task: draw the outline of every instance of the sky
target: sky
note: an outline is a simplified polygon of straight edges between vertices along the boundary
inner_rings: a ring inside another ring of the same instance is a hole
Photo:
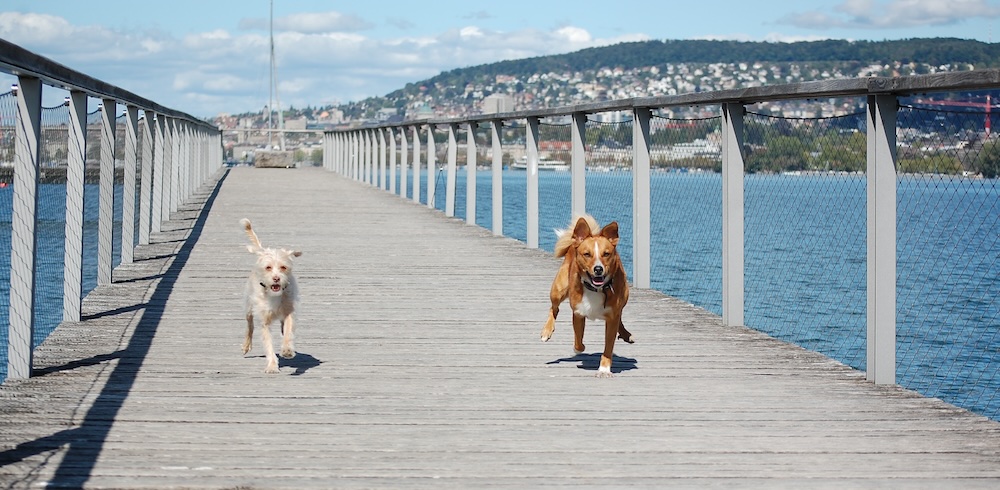
[[[1000,11],[1000,0],[744,0],[740,1],[606,0],[506,0],[498,2],[386,0],[179,0],[140,2],[132,0],[0,0],[0,37],[47,58],[171,108],[199,117],[262,111],[269,102],[270,45],[269,22],[272,2],[278,100],[283,108],[339,104],[385,94],[452,69],[501,61],[569,52],[630,41],[692,39],[786,42],[828,39],[879,40],[936,37],[951,37],[992,42]],[[62,100],[66,92],[46,88],[44,100]]]

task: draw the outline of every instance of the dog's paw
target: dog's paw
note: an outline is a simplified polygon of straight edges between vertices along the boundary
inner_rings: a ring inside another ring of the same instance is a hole
[[[280,353],[281,357],[285,359],[291,359],[295,357],[296,353],[293,349],[289,348],[287,349],[283,349]]]
[[[242,347],[242,351],[244,355],[248,354],[251,350],[252,348],[252,344],[248,342],[245,342]]]
[[[626,336],[624,336],[620,334],[618,338],[626,342],[626,343],[633,344],[635,343],[636,336],[633,334],[629,334]]]
[[[275,374],[279,373],[277,357],[272,354],[268,361],[267,365],[264,371],[267,374]]]
[[[598,370],[596,376],[598,378],[613,378],[614,376],[610,369],[610,368],[601,366]]]

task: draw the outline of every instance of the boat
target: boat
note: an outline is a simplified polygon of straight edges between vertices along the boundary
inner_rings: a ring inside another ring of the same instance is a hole
[[[570,171],[570,165],[561,160],[541,158],[538,162],[538,171]],[[517,170],[527,170],[528,165],[527,162],[527,157],[522,157],[510,165],[510,169]]]

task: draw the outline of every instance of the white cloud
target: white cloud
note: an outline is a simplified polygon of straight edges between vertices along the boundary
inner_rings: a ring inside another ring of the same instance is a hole
[[[368,37],[363,30],[372,24],[358,17],[332,12],[276,18],[275,45],[282,104],[296,107],[354,100],[381,95],[448,70],[506,60],[570,52],[585,48],[650,39],[642,34],[624,34],[616,37],[596,38],[586,29],[567,24],[550,30],[526,28],[506,32],[477,24],[419,36],[398,35],[385,39]],[[256,21],[245,19],[239,24],[243,30],[216,29],[173,36],[154,29],[117,30],[99,26],[75,25],[58,16],[0,12],[0,37],[92,76],[173,108],[199,116],[257,110],[267,102],[269,81],[269,38]],[[475,18],[489,18],[476,13]]]
[[[828,11],[817,10],[793,13],[780,18],[779,23],[810,29],[852,28],[857,29],[898,29],[922,26],[939,26],[957,24],[972,18],[993,18],[1000,17],[1000,8],[984,0],[891,0],[887,1],[865,0],[845,0]]]
[[[460,30],[460,36],[464,38],[483,37],[483,33],[478,27],[471,26],[465,27]]]
[[[592,42],[591,34],[587,30],[571,26],[567,26],[557,29],[555,32],[556,35],[564,38],[568,42],[572,44],[586,44]]]

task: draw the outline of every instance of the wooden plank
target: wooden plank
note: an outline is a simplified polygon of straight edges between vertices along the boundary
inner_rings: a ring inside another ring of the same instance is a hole
[[[316,169],[278,170],[239,168],[230,170],[214,193],[206,187],[137,251],[136,262],[116,269],[114,284],[96,289],[85,301],[83,321],[61,325],[36,353],[36,377],[0,386],[0,481],[15,489],[42,486],[124,487],[371,488],[569,487],[582,485],[732,487],[994,487],[1000,483],[1000,424],[903,389],[869,384],[863,374],[829,359],[744,328],[724,327],[719,317],[651,290],[636,289],[624,316],[638,343],[617,346],[614,379],[595,378],[601,329],[590,326],[587,354],[572,356],[569,318],[561,318],[551,343],[536,341],[547,311],[547,290],[559,262],[548,254],[371,187]],[[249,216],[264,244],[303,250],[295,269],[302,291],[295,359],[282,361],[279,375],[265,375],[259,337],[251,354],[242,357],[242,284],[252,261],[238,219]]]

